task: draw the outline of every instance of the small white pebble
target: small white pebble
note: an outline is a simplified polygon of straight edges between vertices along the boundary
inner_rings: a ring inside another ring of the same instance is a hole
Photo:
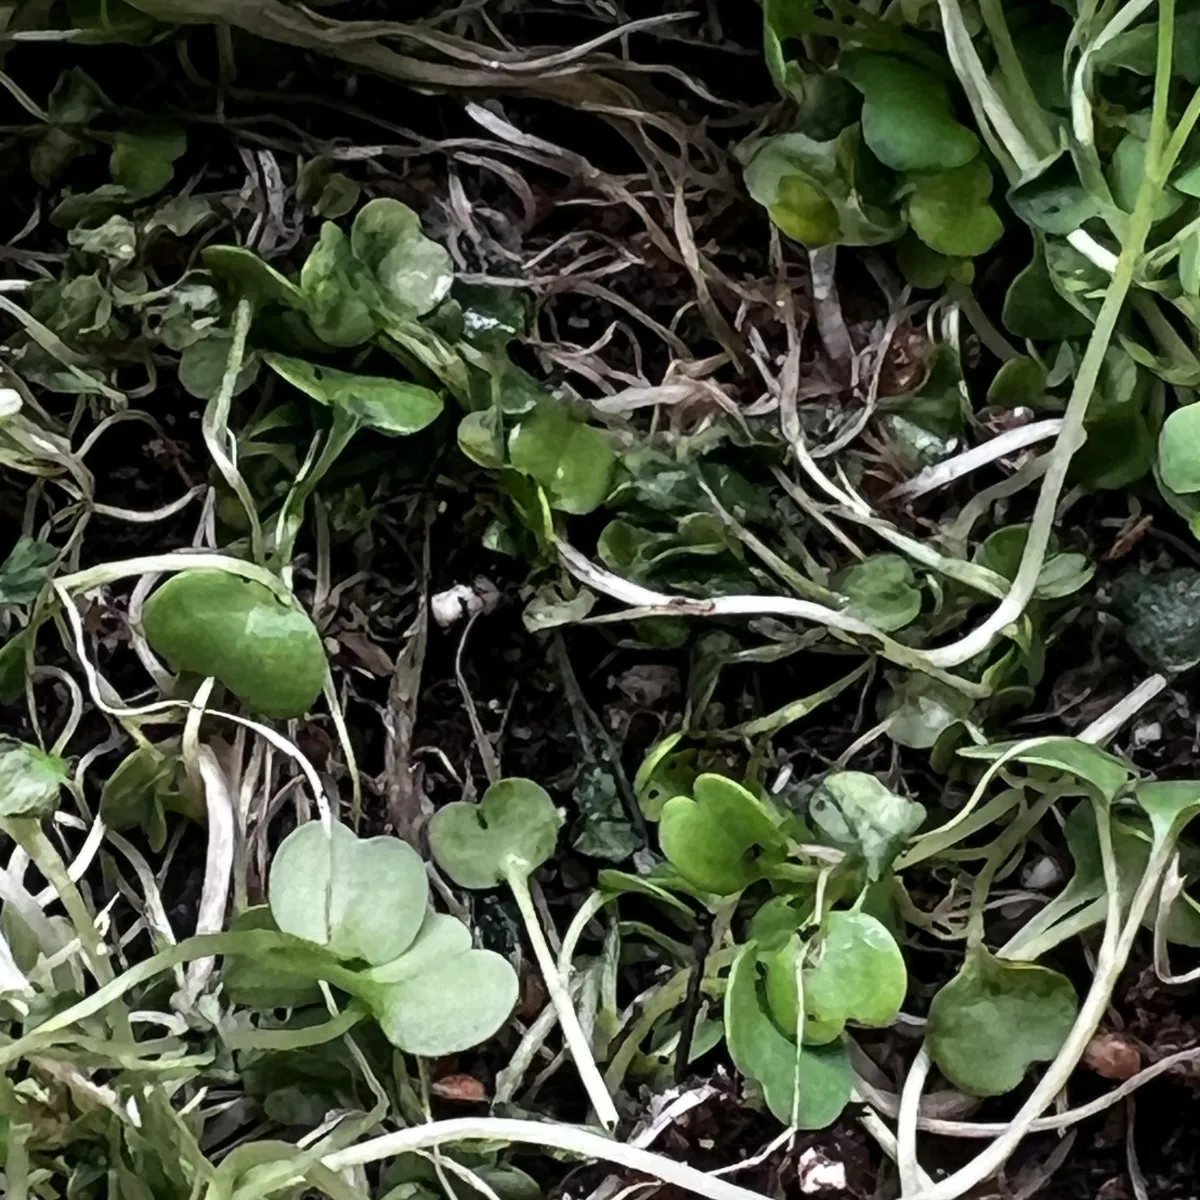
[[[808,1148],[800,1156],[797,1164],[799,1188],[803,1194],[814,1194],[825,1191],[844,1191],[847,1187],[847,1178],[844,1164],[833,1160],[814,1148]]]

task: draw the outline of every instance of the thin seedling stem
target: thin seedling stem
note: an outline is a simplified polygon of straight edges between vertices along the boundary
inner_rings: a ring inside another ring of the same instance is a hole
[[[567,1047],[575,1063],[577,1071],[598,1119],[607,1130],[615,1129],[619,1121],[619,1115],[598,1068],[588,1039],[582,1028],[560,971],[544,935],[526,878],[517,868],[508,872],[507,881],[516,901],[551,1002],[557,1013]]]

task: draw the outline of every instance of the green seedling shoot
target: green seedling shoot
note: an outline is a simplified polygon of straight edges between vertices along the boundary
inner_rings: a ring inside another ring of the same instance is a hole
[[[425,863],[408,844],[390,837],[360,839],[343,824],[313,821],[299,827],[283,841],[272,862],[268,890],[271,916],[280,930],[322,949],[311,972],[347,990],[375,1016],[388,1039],[402,1050],[430,1058],[460,1052],[492,1036],[508,1018],[517,1000],[517,977],[511,965],[497,953],[473,948],[470,932],[459,920],[431,911]],[[238,981],[244,993],[264,984],[247,965]]]
[[[562,819],[546,791],[528,779],[501,779],[489,787],[478,805],[459,801],[437,810],[429,825],[429,843],[436,862],[458,885],[478,891],[506,884],[514,896],[566,1042],[598,1119],[606,1129],[614,1129],[620,1117],[606,1088],[564,982],[546,940],[528,885],[528,877],[552,855]]]

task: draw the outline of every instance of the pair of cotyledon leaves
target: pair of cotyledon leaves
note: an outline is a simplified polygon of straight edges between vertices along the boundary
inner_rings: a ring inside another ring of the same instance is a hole
[[[853,1081],[844,1029],[848,1021],[867,1026],[888,1026],[899,1013],[908,984],[903,956],[891,933],[874,917],[853,910],[827,913],[819,937],[808,946],[794,933],[780,946],[767,949],[754,940],[742,947],[732,966],[725,995],[724,1023],[730,1055],[741,1072],[759,1082],[769,1108],[782,1121],[803,1128],[823,1128],[836,1120],[850,1099]],[[801,1038],[797,1038],[801,980],[805,1012]]]
[[[739,784],[718,774],[702,774],[694,779],[691,796],[675,796],[661,805],[659,834],[663,852],[674,867],[693,886],[716,895],[733,895],[770,873],[788,854],[788,837],[783,814]],[[922,823],[926,812],[920,804],[895,794],[874,776],[861,772],[836,772],[823,781],[810,801],[809,815],[828,843],[863,861],[871,880],[881,877],[903,845]]]
[[[361,840],[343,825],[309,822],[287,836],[271,865],[268,890],[271,915],[281,931],[321,947],[333,960],[353,966],[353,980],[338,977],[374,1015],[392,1044],[412,1053],[435,1057],[460,1051],[490,1038],[506,1021],[517,1000],[517,976],[508,961],[492,951],[473,948],[470,931],[457,919],[431,911],[426,867],[417,852],[399,839],[380,837]],[[552,853],[561,819],[545,790],[528,780],[508,778],[491,786],[478,806],[460,802],[439,810],[430,826],[430,842],[439,865],[461,886],[489,888],[515,875],[524,878]]]

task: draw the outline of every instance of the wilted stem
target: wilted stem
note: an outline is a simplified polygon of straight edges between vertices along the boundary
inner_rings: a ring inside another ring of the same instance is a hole
[[[597,1066],[589,1041],[580,1023],[569,994],[544,934],[525,876],[517,869],[509,869],[507,882],[515,898],[529,937],[530,942],[552,1004],[557,1014],[566,1044],[597,1117],[607,1130],[613,1130],[619,1122],[618,1113]]]

